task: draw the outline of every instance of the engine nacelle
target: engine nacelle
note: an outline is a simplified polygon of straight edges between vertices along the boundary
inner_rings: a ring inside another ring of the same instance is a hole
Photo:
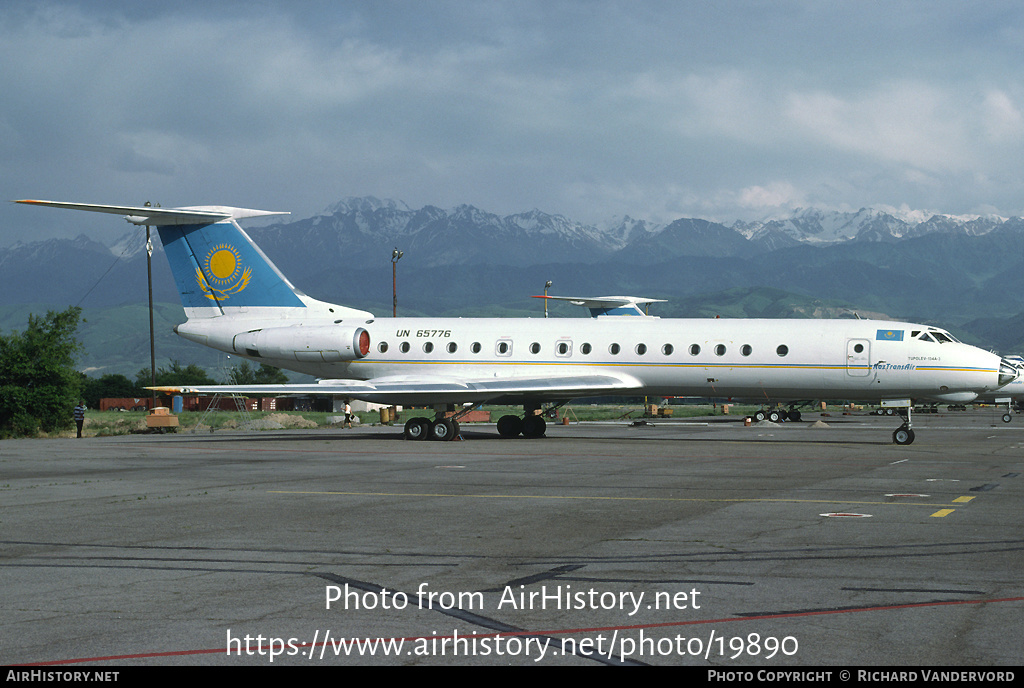
[[[234,337],[232,346],[237,353],[248,356],[272,359],[284,359],[308,362],[341,362],[361,359],[368,354],[370,347],[370,335],[364,328],[343,326],[292,326],[290,327],[268,328],[238,334]]]

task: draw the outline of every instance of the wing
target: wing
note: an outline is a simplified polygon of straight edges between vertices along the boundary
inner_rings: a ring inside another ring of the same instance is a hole
[[[487,378],[456,378],[429,376],[402,376],[379,378],[364,381],[344,380],[327,380],[309,384],[184,386],[151,388],[161,392],[180,394],[241,394],[255,396],[312,395],[331,395],[390,405],[418,405],[499,402],[511,403],[518,400],[563,400],[581,397],[623,394],[641,387],[641,382],[627,375],[587,374],[566,376]]]

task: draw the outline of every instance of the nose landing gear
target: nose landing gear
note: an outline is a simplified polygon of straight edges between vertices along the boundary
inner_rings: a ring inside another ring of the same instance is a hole
[[[908,445],[913,443],[915,438],[915,434],[912,428],[912,423],[911,419],[912,409],[911,405],[906,407],[897,409],[900,415],[904,420],[903,424],[893,432],[893,443],[900,445]]]

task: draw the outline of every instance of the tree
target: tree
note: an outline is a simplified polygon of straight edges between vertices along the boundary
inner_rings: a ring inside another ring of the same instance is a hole
[[[49,432],[71,426],[74,407],[81,391],[81,377],[74,367],[76,355],[82,347],[75,337],[81,313],[77,306],[60,312],[50,311],[44,316],[29,315],[27,330],[6,336],[0,335],[0,437],[33,436],[40,430]]]
[[[193,362],[184,367],[176,360],[172,360],[169,369],[158,368],[156,372],[156,386],[180,386],[203,385],[216,385],[216,381],[209,377],[205,370]],[[150,370],[142,369],[137,373],[136,382],[139,387],[151,387],[151,380]]]
[[[149,391],[139,387],[125,376],[120,374],[106,374],[97,379],[83,376],[83,387],[82,396],[85,400],[87,405],[94,408],[99,407],[101,398],[141,398],[150,396]]]
[[[228,374],[228,384],[237,385],[262,384],[288,384],[288,376],[278,368],[264,364],[254,371],[252,367],[248,361],[244,361],[239,365],[232,368]]]

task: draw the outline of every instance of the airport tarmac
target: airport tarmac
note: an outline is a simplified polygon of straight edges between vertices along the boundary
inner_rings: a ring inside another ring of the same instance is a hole
[[[501,440],[492,426],[463,426],[464,442],[405,442],[400,427],[0,441],[0,662],[6,665],[55,663],[74,670],[153,665],[565,665],[634,664],[781,669],[802,666],[1013,666],[1021,663],[1024,632],[1024,416],[1004,425],[996,409],[913,416],[918,439],[910,447],[891,444],[896,418],[807,414],[803,422],[744,427],[740,419],[553,425],[542,440]]]

